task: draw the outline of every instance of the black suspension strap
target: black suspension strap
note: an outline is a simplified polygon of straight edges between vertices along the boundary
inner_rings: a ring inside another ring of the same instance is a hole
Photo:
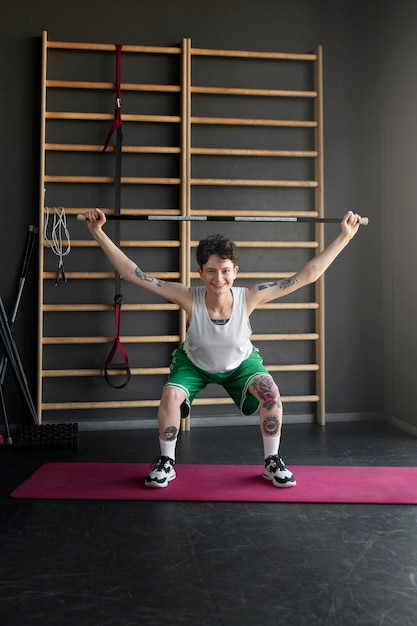
[[[116,330],[116,335],[113,345],[105,363],[104,373],[107,383],[114,388],[122,388],[126,386],[130,379],[131,375],[127,353],[120,340],[120,327],[121,309],[123,300],[123,296],[121,292],[121,276],[116,272],[115,275],[115,292],[114,303]],[[120,216],[121,210],[121,183],[122,149],[123,136],[122,129],[121,80],[121,60],[122,44],[116,44],[116,69],[115,92],[116,90],[114,121],[108,133],[102,153],[106,151],[112,136],[116,131],[115,164],[114,193],[114,207],[115,215]],[[110,370],[117,370],[124,375],[124,379],[120,384],[115,384],[111,379]],[[116,221],[114,236],[114,241],[117,246],[120,246],[120,224]],[[123,363],[111,362],[118,351],[122,358]]]
[[[111,127],[108,132],[106,139],[105,144],[102,150],[102,154],[106,151],[109,145],[111,137],[115,131],[121,129],[122,125],[121,108],[121,58],[122,44],[115,44],[116,54],[116,70],[115,85],[116,95],[115,102],[114,121]]]

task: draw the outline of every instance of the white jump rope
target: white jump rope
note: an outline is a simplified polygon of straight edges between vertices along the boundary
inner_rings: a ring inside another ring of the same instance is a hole
[[[44,227],[44,241],[48,244],[52,251],[58,258],[58,263],[55,286],[59,284],[60,275],[65,283],[67,281],[64,269],[64,257],[68,255],[71,249],[70,236],[66,222],[66,215],[63,207],[54,207],[54,211],[50,237],[48,237],[48,229],[50,217],[50,213],[46,211]],[[64,250],[64,241],[66,241],[66,246]]]

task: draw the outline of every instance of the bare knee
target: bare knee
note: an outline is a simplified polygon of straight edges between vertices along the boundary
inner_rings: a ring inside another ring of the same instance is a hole
[[[168,386],[164,388],[162,394],[160,403],[166,407],[173,408],[179,408],[184,401],[185,400],[185,396],[184,392],[179,389],[175,387]]]
[[[158,414],[158,427],[160,438],[164,441],[170,441],[175,440],[179,432],[181,416],[180,415],[180,409],[181,405],[185,399],[185,394],[181,390],[174,387],[165,387],[162,393]]]

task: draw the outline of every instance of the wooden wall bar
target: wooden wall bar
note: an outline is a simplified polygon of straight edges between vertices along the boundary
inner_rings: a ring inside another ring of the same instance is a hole
[[[184,39],[179,46],[123,46],[121,75],[123,135],[122,214],[143,215],[277,216],[320,217],[324,216],[323,183],[322,48],[309,53],[262,52],[193,48],[190,39]],[[177,306],[156,299],[127,285],[123,305],[121,340],[129,353],[132,379],[123,390],[108,387],[103,377],[104,360],[114,340],[113,271],[82,223],[76,222],[76,215],[96,206],[112,215],[113,205],[115,142],[102,155],[107,130],[113,121],[115,46],[111,44],[49,41],[46,31],[43,36],[41,111],[40,232],[47,216],[51,225],[58,206],[64,208],[71,239],[61,241],[72,250],[64,261],[67,282],[57,280],[56,259],[45,237],[40,236],[39,275],[38,410],[41,421],[114,419],[114,415],[133,420],[154,416],[174,346],[185,338],[187,320]],[[284,402],[303,412],[316,413],[318,422],[325,424],[324,327],[324,280],[319,281],[316,286],[295,298],[265,305],[256,313],[253,340],[265,355],[265,363],[278,380]],[[238,285],[291,276],[308,257],[323,249],[324,242],[323,225],[250,226],[241,224],[228,226],[243,258]],[[185,221],[173,224],[129,222],[119,243],[147,272],[161,278],[197,285],[198,278],[193,253],[202,234],[201,224]],[[193,415],[211,415],[216,409],[230,413],[231,400],[213,390],[196,399]]]

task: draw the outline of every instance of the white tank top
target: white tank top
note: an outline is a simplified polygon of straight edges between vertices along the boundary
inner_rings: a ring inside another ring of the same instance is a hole
[[[250,338],[252,331],[247,311],[245,288],[237,287],[232,287],[233,305],[231,316],[227,323],[221,325],[213,323],[210,319],[205,302],[206,288],[202,286],[191,289],[193,296],[191,321],[184,344],[184,349],[188,357],[197,367],[211,373],[220,373],[234,369],[251,354],[253,347]]]

